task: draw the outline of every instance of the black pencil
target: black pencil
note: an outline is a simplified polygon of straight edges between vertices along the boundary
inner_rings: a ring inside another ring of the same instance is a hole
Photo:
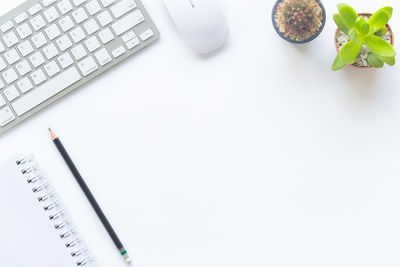
[[[58,150],[77,181],[90,203],[93,208],[113,241],[115,245],[128,264],[132,261],[131,260],[127,252],[115,232],[102,210],[79,172],[64,147],[60,140],[50,128],[49,129],[50,133],[53,141]]]

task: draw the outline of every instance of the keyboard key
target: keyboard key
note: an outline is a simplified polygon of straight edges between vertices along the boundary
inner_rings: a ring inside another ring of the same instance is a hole
[[[15,120],[15,116],[9,107],[4,107],[6,108],[0,109],[0,126],[3,127],[14,120]]]
[[[39,31],[41,29],[46,26],[46,23],[41,15],[40,14],[30,20],[30,22],[32,26],[35,31]]]
[[[125,43],[134,38],[136,38],[136,34],[132,31],[129,31],[128,33],[122,36],[122,39]]]
[[[102,31],[98,33],[100,34],[98,34],[103,44],[107,44],[109,42],[114,39],[114,36],[109,28],[106,29]]]
[[[45,75],[41,69],[38,70],[31,74],[31,77],[32,79],[35,84],[35,85],[39,85],[40,84],[46,80],[46,76]]]
[[[45,7],[47,7],[56,2],[56,0],[43,0],[42,3],[44,6]]]
[[[119,47],[112,51],[112,56],[113,54],[114,58],[116,58],[120,56],[126,52],[126,49],[122,46]]]
[[[34,49],[29,41],[27,41],[29,40],[25,41],[18,45],[18,49],[23,57],[27,56],[28,55],[33,52]]]
[[[78,24],[84,21],[88,18],[88,16],[84,9],[82,7],[78,9],[73,12],[72,11],[72,16],[77,24]]]
[[[37,34],[32,37],[32,39],[31,39],[36,48],[39,48],[43,46],[47,43],[47,40],[42,32],[41,32]]]
[[[109,6],[115,2],[115,0],[100,0],[102,3],[104,7],[108,7]]]
[[[59,20],[59,24],[63,31],[66,32],[74,27],[74,24],[70,16],[67,16]]]
[[[20,62],[21,63],[16,64],[16,68],[18,72],[21,75],[19,76],[23,76],[31,71],[32,69],[28,62],[26,61],[28,60],[24,60]]]
[[[18,61],[19,59],[20,61],[20,57],[18,53],[15,49],[12,49],[8,51],[9,52],[4,53],[4,56],[7,61],[9,64],[10,65],[11,65]]]
[[[72,0],[75,5],[75,6],[79,6],[85,2],[87,1],[85,0]]]
[[[46,34],[50,40],[54,40],[56,38],[61,35],[61,33],[57,25],[56,24],[52,24],[52,25],[46,28],[45,31]]]
[[[45,60],[41,53],[39,51],[33,54],[33,55],[29,57],[29,59],[34,68],[36,68],[41,65],[45,62]]]
[[[70,32],[70,34],[74,42],[77,43],[86,38],[86,36],[81,27],[79,27],[75,29]]]
[[[22,13],[15,17],[14,20],[17,24],[21,23],[27,19],[28,19],[28,14],[26,12],[22,12]]]
[[[103,66],[110,62],[111,62],[112,58],[111,57],[105,48],[104,48],[95,53],[95,56],[100,65]]]
[[[0,26],[0,30],[4,33],[8,31],[9,30],[14,27],[14,23],[10,20],[8,21],[2,25]]]
[[[19,40],[15,33],[13,32],[15,31],[12,31],[8,33],[3,36],[3,39],[7,47],[9,47],[9,48],[13,46],[19,42]]]
[[[0,71],[4,70],[7,66],[5,62],[1,57],[0,59]]]
[[[117,18],[118,18],[132,10],[137,6],[134,0],[121,0],[121,1],[112,7],[111,6],[111,11],[116,19]]]
[[[73,7],[70,1],[68,0],[63,0],[61,1],[57,4],[58,8],[60,11],[62,15],[64,15],[73,9]]]
[[[53,7],[55,6],[51,7],[43,12],[44,15],[47,21],[50,23],[54,21],[59,18],[60,15],[59,14],[55,7]]]
[[[67,35],[65,35],[56,40],[56,42],[59,48],[62,52],[71,47],[72,46],[72,42],[71,41]]]
[[[97,18],[100,23],[102,27],[104,27],[112,22],[113,20],[110,13],[107,10],[103,12],[98,15]]]
[[[19,117],[24,114],[33,108],[57,94],[67,88],[81,79],[81,75],[80,75],[75,67],[72,67],[49,81],[41,86],[23,96],[14,102],[12,106]]]
[[[63,69],[67,68],[68,67],[73,64],[74,61],[73,60],[69,53],[68,52],[62,55],[57,59]]]
[[[73,55],[76,60],[80,60],[81,59],[87,55],[87,53],[82,44],[79,44],[79,45],[75,47],[72,49],[71,50],[72,55]]]
[[[135,26],[144,21],[145,20],[143,15],[141,11],[139,10],[135,10],[135,11],[124,17],[118,21],[113,24],[112,27],[114,31],[118,36]]]
[[[4,82],[0,79],[0,89],[4,88],[5,86]]]
[[[86,4],[86,9],[88,10],[89,14],[93,16],[94,15],[98,13],[100,10],[101,12],[101,7],[97,0],[94,0],[90,1],[90,2]]]
[[[94,60],[93,57],[89,56],[89,57],[83,60],[79,63],[78,62],[78,66],[81,71],[83,75],[83,76],[87,76],[92,73],[98,69],[98,66]]]
[[[4,90],[3,92],[5,96],[8,100],[9,101],[11,101],[15,99],[20,95],[18,91],[14,85],[11,86],[5,89]]]
[[[18,75],[17,74],[14,70],[14,69],[11,68],[2,73],[2,75],[7,84],[10,84],[18,79]]]
[[[32,17],[34,15],[37,13],[42,10],[42,8],[40,4],[38,3],[36,4],[30,8],[29,7],[28,11]]]
[[[44,48],[43,47],[43,52],[48,60],[52,59],[53,58],[59,54],[58,50],[53,43],[49,45]]]
[[[89,36],[90,35],[91,35],[96,32],[100,29],[99,26],[95,20],[96,19],[92,19],[90,20],[83,25],[85,29]]]
[[[6,102],[3,96],[0,94],[0,107],[3,107],[6,103]]]
[[[131,40],[126,43],[127,48],[130,50],[140,44],[140,42],[138,38],[135,38]]]
[[[145,41],[150,38],[154,35],[153,31],[150,29],[147,30],[141,34],[140,35],[141,40],[144,41]]]
[[[31,35],[32,35],[32,31],[28,24],[29,23],[25,23],[20,26],[16,28],[16,30],[21,39],[24,39]]]
[[[5,49],[5,48],[2,42],[0,40],[0,53],[6,50]]]
[[[99,41],[98,41],[97,37],[94,36],[85,41],[85,44],[87,48],[90,51],[88,52],[92,52],[96,50],[101,46]]]
[[[31,82],[28,78],[24,77],[26,78],[24,78],[17,82],[17,85],[20,90],[23,94],[32,89],[33,87],[32,83]]]
[[[53,61],[44,66],[44,68],[49,77],[51,77],[55,75],[60,72],[60,69],[55,61]]]

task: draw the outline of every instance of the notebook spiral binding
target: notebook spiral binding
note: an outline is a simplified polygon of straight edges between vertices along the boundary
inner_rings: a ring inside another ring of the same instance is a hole
[[[53,222],[55,230],[59,232],[59,237],[65,242],[65,246],[69,251],[71,256],[75,258],[77,266],[93,266],[93,258],[89,254],[88,250],[79,237],[66,212],[62,207],[60,201],[56,198],[55,193],[51,188],[51,186],[44,173],[40,170],[39,165],[35,161],[33,155],[29,155],[16,161],[16,163],[21,169],[22,174],[26,175],[26,182],[32,186],[32,192],[38,196],[37,198],[44,210],[48,215],[49,220]]]

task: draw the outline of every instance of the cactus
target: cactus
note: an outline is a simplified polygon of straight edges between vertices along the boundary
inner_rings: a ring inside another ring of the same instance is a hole
[[[280,30],[283,33],[289,38],[295,40],[304,40],[313,36],[318,31],[322,24],[322,15],[321,8],[319,4],[316,0],[282,0],[278,7],[275,19]]]
[[[285,17],[284,23],[287,29],[290,29],[295,32],[302,33],[306,32],[310,28],[310,24],[314,23],[315,17],[313,10],[309,5],[310,2],[305,0],[293,0],[286,3],[284,13],[284,19]]]

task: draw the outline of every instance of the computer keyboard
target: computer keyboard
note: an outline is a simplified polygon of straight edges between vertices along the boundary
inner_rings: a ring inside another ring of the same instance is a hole
[[[58,99],[87,82],[106,70],[159,38],[158,31],[139,0],[29,0],[0,18],[0,134],[4,132]]]

